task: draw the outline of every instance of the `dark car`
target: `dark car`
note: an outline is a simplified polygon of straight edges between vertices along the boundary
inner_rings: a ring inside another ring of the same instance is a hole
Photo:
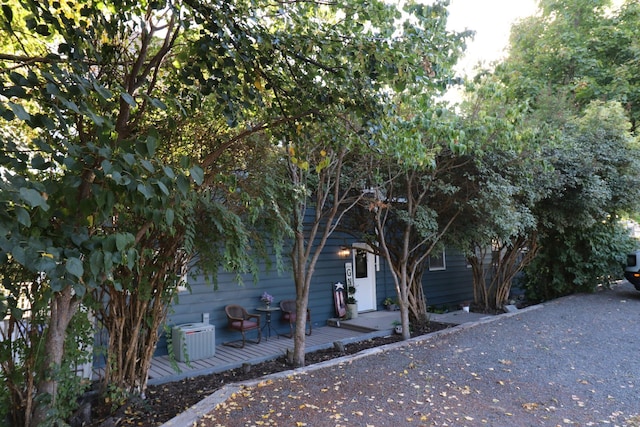
[[[640,291],[640,251],[636,251],[627,255],[627,265],[625,269],[624,276],[636,289]]]

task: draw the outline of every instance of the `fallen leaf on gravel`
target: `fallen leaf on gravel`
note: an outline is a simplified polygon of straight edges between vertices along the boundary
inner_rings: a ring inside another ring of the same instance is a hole
[[[636,427],[640,426],[640,415],[636,414],[638,415],[634,415],[629,418],[628,417],[625,421],[629,427]]]
[[[539,405],[536,403],[526,403],[522,404],[523,409],[524,409],[528,411],[532,411],[536,409],[538,409]]]

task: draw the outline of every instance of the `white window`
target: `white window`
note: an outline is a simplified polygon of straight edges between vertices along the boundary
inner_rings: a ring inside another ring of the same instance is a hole
[[[443,250],[440,254],[430,255],[429,258],[429,271],[437,271],[446,270],[446,266],[445,251]]]

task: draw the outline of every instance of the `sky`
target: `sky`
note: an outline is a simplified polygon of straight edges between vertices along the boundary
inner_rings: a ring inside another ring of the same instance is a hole
[[[476,32],[474,38],[468,42],[465,56],[461,59],[456,67],[457,73],[461,76],[474,76],[474,67],[481,61],[486,65],[505,56],[509,40],[511,25],[519,19],[534,15],[537,10],[537,0],[450,0],[449,15],[447,22],[448,29],[457,31],[472,30]],[[448,90],[443,99],[453,104],[459,103],[462,98],[462,87],[456,86]]]
[[[450,0],[448,23],[448,29],[460,31],[467,29],[477,32],[474,38],[467,46],[467,53],[459,64],[458,71],[470,75],[478,61],[490,62],[501,58],[508,43],[511,25],[518,19],[534,15],[537,9],[537,0]]]

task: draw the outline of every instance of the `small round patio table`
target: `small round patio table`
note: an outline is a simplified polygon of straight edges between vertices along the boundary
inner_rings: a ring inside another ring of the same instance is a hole
[[[257,308],[256,307],[256,311],[264,313],[266,318],[266,322],[262,329],[263,331],[263,335],[267,341],[273,332],[278,339],[280,335],[277,330],[272,326],[272,313],[276,311],[280,311],[279,307],[266,306],[262,306]]]

